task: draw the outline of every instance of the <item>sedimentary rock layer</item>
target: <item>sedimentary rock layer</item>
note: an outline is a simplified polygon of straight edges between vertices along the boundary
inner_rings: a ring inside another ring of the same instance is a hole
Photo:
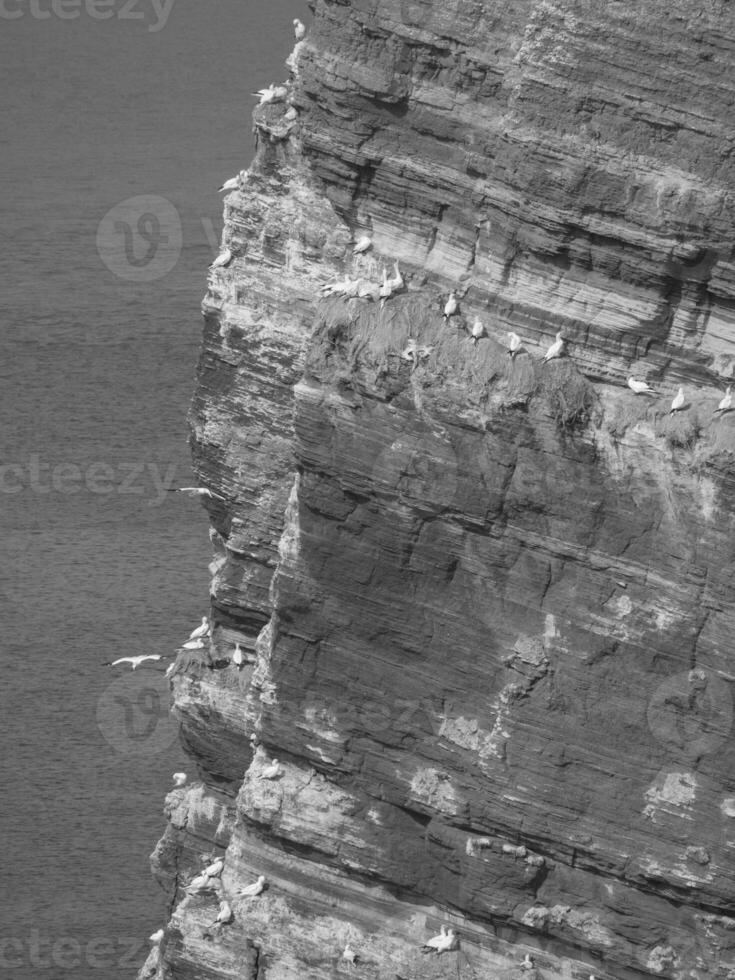
[[[289,99],[256,108],[257,158],[241,187],[226,198],[224,240],[235,259],[209,275],[202,356],[190,422],[198,478],[224,498],[207,502],[213,533],[211,648],[178,663],[172,681],[183,737],[201,777],[167,800],[168,829],[156,852],[156,872],[171,894],[172,920],[141,976],[280,979],[346,975],[386,978],[519,976],[526,952],[540,977],[726,977],[735,967],[732,682],[735,413],[714,413],[735,358],[732,151],[734,14],[728,2],[602,2],[318,0],[307,37],[290,57]],[[319,286],[346,275],[375,280],[398,260],[407,288],[385,302],[320,296]],[[225,853],[225,871],[207,890],[186,890],[205,858]],[[419,946],[443,924],[460,938],[443,956],[421,954]],[[222,896],[232,901],[233,922],[212,927]],[[235,897],[262,873],[269,884],[256,898]],[[647,378],[656,394],[635,396],[627,377]],[[564,356],[544,363],[543,353],[561,331]],[[459,314],[441,316],[449,288],[459,295]],[[275,781],[259,777],[274,755],[283,770]],[[506,352],[510,329],[523,339],[514,358]],[[373,247],[353,256],[353,242],[367,233]],[[235,641],[247,652],[242,670],[231,661]],[[475,344],[468,329],[478,317],[486,332]],[[341,957],[346,944],[358,954],[356,966]],[[679,386],[685,407],[668,413]]]

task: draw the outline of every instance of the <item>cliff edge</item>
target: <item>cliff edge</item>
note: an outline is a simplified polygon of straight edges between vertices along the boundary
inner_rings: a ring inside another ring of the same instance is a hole
[[[204,341],[191,417],[193,455],[199,480],[223,498],[207,501],[213,539],[211,644],[178,658],[171,682],[183,739],[199,777],[166,797],[168,826],[154,856],[155,873],[170,895],[170,921],[139,976],[170,980],[298,980],[347,976],[394,979],[735,977],[735,748],[732,741],[735,513],[735,412],[716,411],[735,366],[734,166],[735,9],[729,0],[505,0],[315,0],[310,30],[291,55],[286,94],[255,108],[256,160],[224,203],[228,264],[212,270],[204,303]],[[397,264],[405,286],[384,300],[329,292],[328,283],[380,282]],[[458,938],[441,956],[419,949],[442,926]],[[202,864],[222,855],[225,868],[201,881]],[[544,362],[544,353],[560,332],[563,356]],[[263,874],[266,888],[256,896],[237,895]],[[646,379],[655,393],[635,395],[626,382]],[[459,312],[443,316],[449,290],[457,292]],[[275,756],[281,767],[275,779],[260,778]],[[213,924],[225,899],[232,919]],[[509,331],[522,343],[509,357]]]

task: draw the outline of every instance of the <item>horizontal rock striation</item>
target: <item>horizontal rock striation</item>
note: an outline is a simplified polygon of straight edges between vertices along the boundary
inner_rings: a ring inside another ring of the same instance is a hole
[[[209,273],[203,348],[190,420],[198,479],[223,497],[206,501],[213,530],[212,601],[215,629],[209,649],[178,660],[172,683],[182,736],[201,778],[167,797],[168,828],[153,860],[171,899],[171,921],[140,976],[286,980],[350,975],[408,980],[438,977],[729,977],[735,969],[735,761],[733,757],[735,413],[714,413],[735,365],[732,140],[735,15],[729,3],[490,0],[317,0],[308,35],[290,57],[289,99],[262,104],[254,113],[257,160],[225,204],[225,240],[234,261]],[[320,294],[321,285],[348,276],[374,280],[397,260],[407,288],[383,302]],[[419,949],[444,924],[460,941],[439,957]],[[189,883],[217,853],[225,856],[224,872],[202,891]],[[625,384],[629,376],[648,380],[656,393],[637,396]],[[233,922],[212,926],[223,896],[232,902]],[[565,341],[563,357],[541,358],[559,330]],[[261,874],[268,880],[261,895],[236,897]],[[459,295],[459,314],[441,315],[450,287]],[[518,332],[523,346],[509,358],[506,332]],[[260,777],[274,755],[282,768],[276,780]],[[353,242],[367,233],[373,247],[355,256]],[[242,669],[231,661],[236,641],[246,653]],[[478,317],[486,333],[474,342],[468,329]],[[685,407],[668,411],[680,386]]]

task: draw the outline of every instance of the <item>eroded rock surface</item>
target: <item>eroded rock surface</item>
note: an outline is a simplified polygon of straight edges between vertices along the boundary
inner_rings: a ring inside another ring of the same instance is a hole
[[[156,873],[171,895],[172,919],[140,976],[285,980],[349,975],[410,980],[435,977],[728,977],[735,974],[735,808],[732,685],[735,413],[714,414],[735,358],[732,141],[735,16],[731,3],[490,0],[318,2],[308,34],[290,58],[289,97],[255,109],[258,156],[241,188],[226,198],[224,240],[235,259],[209,275],[203,350],[191,419],[197,476],[225,499],[206,502],[213,527],[212,598],[216,628],[207,654],[179,664],[172,681],[183,736],[201,778],[168,796],[169,827],[155,854]],[[377,281],[398,260],[407,288],[385,301],[320,295],[320,286],[347,277]],[[225,871],[210,889],[189,887],[214,854],[225,854]],[[460,941],[440,957],[419,949],[444,924]],[[232,900],[233,923],[211,928],[223,895]],[[657,394],[636,396],[625,383],[628,376],[649,380]],[[565,355],[545,364],[542,356],[560,330]],[[458,290],[459,315],[442,316],[448,289]],[[236,897],[261,874],[268,886],[256,897]],[[273,756],[282,764],[277,779],[260,778]],[[474,343],[468,329],[479,316],[487,334]],[[353,256],[353,242],[367,233],[373,247]],[[523,347],[509,358],[506,340],[512,329]],[[236,641],[247,655],[240,669],[230,659]],[[680,385],[686,407],[668,414]]]

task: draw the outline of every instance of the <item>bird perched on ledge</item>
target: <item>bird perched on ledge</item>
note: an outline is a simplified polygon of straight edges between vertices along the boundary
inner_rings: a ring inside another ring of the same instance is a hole
[[[201,625],[194,629],[190,634],[189,640],[204,637],[210,633],[210,627],[207,615],[202,617]]]
[[[225,248],[210,265],[210,269],[225,267],[232,261],[233,255],[232,251],[228,248]]]
[[[724,414],[732,409],[733,405],[732,403],[731,386],[727,386],[726,393],[718,405],[713,414],[716,414],[720,412]]]
[[[450,950],[454,945],[456,938],[454,931],[452,929],[446,930],[443,924],[440,928],[440,934],[429,939],[422,947],[422,952],[426,953],[435,951],[438,954]]]
[[[682,410],[685,406],[685,399],[683,389],[684,388],[680,386],[676,395],[672,401],[669,415],[673,414],[678,411]]]
[[[564,345],[564,340],[561,331],[556,333],[556,339],[548,349],[543,359],[544,363],[552,359],[560,357],[563,351]]]
[[[444,308],[443,318],[447,320],[458,312],[459,306],[454,291],[450,291],[447,301]]]
[[[280,765],[277,759],[274,758],[270,764],[263,769],[259,775],[259,779],[265,779],[269,780],[276,779],[281,773]]]
[[[627,385],[636,395],[641,394],[651,394],[655,395],[656,393],[648,384],[647,382],[636,379],[632,376],[627,379]]]
[[[186,773],[180,772],[175,772],[172,777],[174,781],[176,787],[183,787],[187,781],[187,777]]]
[[[365,252],[370,249],[372,245],[372,239],[368,236],[362,236],[356,243],[353,249],[353,254],[360,254]]]
[[[343,951],[342,955],[342,959],[347,961],[350,965],[355,966],[358,960],[358,955],[351,947],[348,942]]]
[[[234,663],[237,667],[238,671],[241,670],[244,662],[244,655],[239,643],[236,643],[232,658]]]
[[[288,95],[288,88],[283,85],[278,86],[272,83],[268,88],[262,89],[255,93],[252,93],[254,97],[258,98],[260,106],[271,102],[284,101]]]
[[[298,18],[294,18],[293,22],[295,39],[298,41],[302,41],[306,34],[306,27]]]
[[[471,329],[471,333],[473,341],[473,345],[476,346],[480,338],[485,335],[485,330],[484,326],[478,317],[476,317]]]
[[[265,887],[266,883],[266,877],[262,874],[256,881],[250,885],[243,888],[237,893],[237,897],[244,898],[255,897],[261,894]]]
[[[164,930],[161,928],[155,932],[149,937],[149,941],[154,945],[159,945],[163,938],[164,934]]]
[[[512,331],[508,333],[509,342],[508,347],[508,353],[512,360],[513,359],[521,346],[521,342],[520,338],[516,333]]]
[[[210,928],[219,925],[229,924],[234,918],[234,914],[228,900],[221,900],[218,914],[215,920],[211,923]]]

